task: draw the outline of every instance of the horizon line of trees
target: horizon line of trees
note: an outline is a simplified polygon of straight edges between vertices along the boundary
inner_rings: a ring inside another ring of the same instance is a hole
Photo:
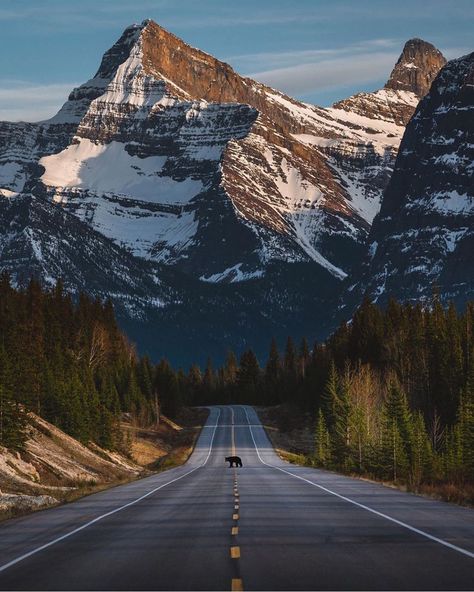
[[[203,374],[196,365],[190,369],[189,376],[194,387],[192,398],[194,404],[242,402],[259,405],[286,405],[289,409],[288,416],[309,413],[314,419],[314,450],[307,460],[315,466],[403,481],[416,488],[420,483],[433,480],[474,481],[474,302],[469,302],[462,314],[450,303],[445,309],[436,298],[430,307],[391,300],[384,309],[366,299],[349,322],[345,322],[323,343],[317,343],[310,349],[305,338],[297,347],[290,337],[282,354],[278,349],[276,341],[272,339],[266,363],[261,367],[255,354],[251,349],[244,352],[238,362],[234,353],[230,351],[223,366],[214,371],[210,359]]]
[[[384,309],[365,299],[349,323],[344,323],[323,343],[316,342],[311,348],[305,338],[297,346],[290,336],[282,353],[273,338],[264,365],[249,348],[239,358],[230,350],[222,367],[214,368],[210,358],[204,370],[195,364],[186,372],[174,369],[165,358],[155,365],[146,357],[139,357],[117,325],[112,304],[80,294],[75,302],[59,281],[53,289],[46,289],[33,279],[24,289],[14,289],[6,272],[0,276],[0,445],[21,449],[26,437],[26,412],[33,411],[84,443],[93,442],[105,448],[127,450],[119,424],[123,413],[128,413],[140,426],[159,421],[160,412],[174,419],[184,405],[243,403],[267,406],[284,404],[297,419],[307,413],[313,418],[314,448],[307,461],[319,466],[415,483],[430,479],[474,480],[474,302],[469,302],[461,313],[451,303],[446,309],[435,299],[429,308],[416,304],[400,304],[392,299]]]

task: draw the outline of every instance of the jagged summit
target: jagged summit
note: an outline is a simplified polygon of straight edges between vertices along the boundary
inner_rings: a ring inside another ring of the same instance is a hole
[[[334,104],[334,108],[352,112],[363,116],[367,116],[393,122],[401,126],[405,126],[411,118],[420,100],[428,91],[432,82],[440,70],[446,63],[444,56],[431,44],[420,39],[412,39],[407,41],[399,58],[387,82],[382,89],[374,92],[361,92]]]
[[[446,60],[443,55],[435,46],[430,43],[418,38],[414,38],[407,41],[399,58],[384,88],[387,89],[409,91],[421,98],[428,92],[434,79],[442,67],[446,64]]]
[[[460,306],[473,297],[474,291],[474,171],[474,127],[474,52],[448,63],[442,69],[408,125],[401,143],[395,169],[384,195],[381,210],[372,227],[369,239],[369,256],[362,274],[362,281],[352,292],[366,293],[385,304],[391,295],[402,300],[431,300],[434,286],[442,301],[453,301]]]
[[[394,165],[404,127],[420,100],[413,90],[382,89],[374,93],[361,93],[328,109],[306,104],[235,72],[231,66],[193,47],[149,19],[128,27],[104,55],[95,76],[73,91],[59,113],[50,120],[36,124],[0,123],[0,264],[0,269],[17,270],[14,279],[18,284],[31,272],[47,283],[61,276],[70,292],[86,291],[94,295],[110,296],[128,326],[143,343],[142,321],[150,335],[159,328],[169,349],[173,339],[180,353],[183,348],[179,327],[189,336],[189,351],[195,356],[196,338],[206,339],[196,327],[209,327],[209,337],[219,350],[245,343],[247,336],[261,335],[266,347],[269,335],[298,335],[302,326],[307,331],[320,332],[343,278],[358,265],[366,250],[366,240]],[[91,248],[84,254],[78,246],[84,239]],[[109,262],[115,272],[106,272]]]

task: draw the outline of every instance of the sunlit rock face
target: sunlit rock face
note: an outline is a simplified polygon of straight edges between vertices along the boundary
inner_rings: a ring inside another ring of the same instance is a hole
[[[245,312],[245,319],[215,337],[245,344],[244,325],[251,331],[254,317],[259,317],[269,335],[276,332],[297,333],[301,319],[313,318],[313,333],[321,318],[325,318],[345,277],[360,265],[373,219],[380,209],[381,197],[391,175],[401,137],[428,80],[444,60],[437,50],[418,40],[408,42],[385,88],[373,93],[361,93],[327,108],[302,103],[258,82],[238,75],[229,65],[191,47],[150,20],[127,28],[114,46],[105,53],[96,75],[71,93],[61,110],[50,120],[35,124],[0,122],[0,184],[3,237],[0,247],[0,268],[10,270],[19,284],[32,272],[49,284],[60,275],[70,290],[110,296],[126,315],[144,320],[172,308],[186,325],[186,315],[199,316],[203,307]],[[97,258],[84,256],[95,249],[102,254]],[[293,280],[304,273],[305,285]],[[111,272],[109,264],[113,258],[118,268]],[[282,306],[293,314],[281,317]]]
[[[412,92],[420,99],[424,97],[428,92],[433,82],[441,68],[446,64],[446,60],[440,51],[435,48],[432,44],[417,38],[408,41],[405,45],[403,51],[392,72],[389,79],[384,88],[397,91],[403,91]]]

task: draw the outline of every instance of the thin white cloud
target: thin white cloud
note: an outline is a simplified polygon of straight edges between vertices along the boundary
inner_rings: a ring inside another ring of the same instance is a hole
[[[123,26],[124,18],[130,23],[137,20],[137,16],[143,15],[138,19],[151,17],[161,11],[158,22],[167,27],[182,29],[216,28],[223,27],[253,26],[323,22],[328,20],[329,15],[303,10],[253,11],[248,13],[218,5],[214,14],[203,14],[202,10],[194,14],[185,10],[176,10],[176,3],[165,0],[144,0],[121,4],[114,0],[109,2],[102,0],[103,2],[84,7],[81,3],[65,2],[56,4],[48,11],[42,3],[36,6],[5,8],[0,8],[0,21],[29,20],[29,26],[36,24],[48,29],[58,25],[64,30],[82,25],[88,25],[95,28],[112,28]],[[183,3],[187,1],[190,6],[195,6],[195,0],[179,0]]]
[[[282,68],[287,66],[300,65],[303,63],[314,63],[325,59],[329,59],[347,55],[351,57],[357,54],[378,50],[397,50],[403,47],[404,40],[392,39],[384,38],[386,39],[372,39],[340,47],[319,49],[291,50],[283,52],[262,52],[256,53],[235,55],[223,58],[226,61],[233,63],[239,63],[240,67],[251,68],[255,71],[258,66],[259,70],[272,69],[273,65]]]
[[[398,57],[398,53],[388,52],[371,52],[350,57],[346,56],[339,58],[329,59],[286,67],[261,71],[250,74],[251,77],[268,85],[283,91],[290,95],[301,95],[353,85],[363,85],[388,78],[389,74]]]
[[[405,40],[385,39],[375,39],[344,47],[325,50],[292,51],[272,54],[268,53],[241,55],[228,59],[240,61],[245,70],[245,65],[256,64],[256,68],[248,76],[295,97],[344,87],[357,86],[364,90],[364,86],[386,80],[400,55]],[[441,50],[448,60],[467,54],[473,50],[466,47],[450,47]]]
[[[44,120],[54,115],[59,109],[65,101],[71,91],[77,84],[73,82],[67,83],[38,84],[22,81],[1,80],[0,83],[0,120],[5,121],[25,121],[32,122]]]

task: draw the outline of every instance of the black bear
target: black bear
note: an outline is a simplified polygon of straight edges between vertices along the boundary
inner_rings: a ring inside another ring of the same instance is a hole
[[[229,462],[229,468],[232,468],[234,465],[234,463],[236,467],[242,467],[242,461],[240,457],[238,456],[228,456],[230,457],[226,457],[224,461]]]

